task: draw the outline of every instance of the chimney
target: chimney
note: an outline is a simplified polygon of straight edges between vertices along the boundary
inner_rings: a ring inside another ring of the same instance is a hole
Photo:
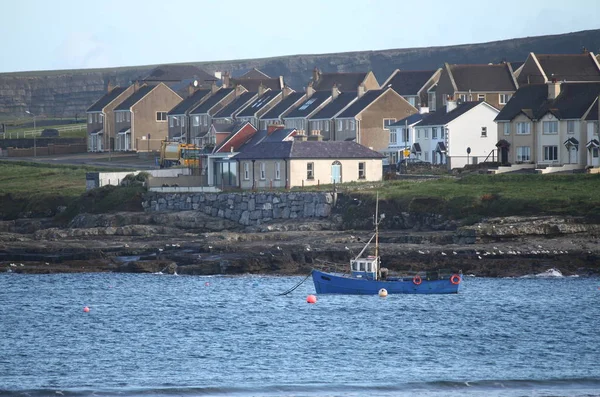
[[[362,97],[366,91],[366,89],[364,83],[362,83],[358,86],[358,90],[357,94],[358,98]]]
[[[134,89],[134,92],[137,92],[139,90],[140,86],[140,84],[138,80],[136,80],[133,85]]]
[[[234,146],[232,146],[234,145],[230,146],[230,152],[233,153],[234,151]]]
[[[312,82],[311,85],[310,83],[306,89],[306,99],[310,98],[316,91],[312,88]]]
[[[307,140],[307,136],[305,135],[305,131],[303,130],[298,130],[294,138],[297,141],[305,141]]]
[[[312,81],[314,83],[318,82],[319,79],[321,74],[318,68],[316,66],[313,70]]]
[[[452,98],[454,97],[449,96],[447,100],[446,107],[446,111],[447,113],[457,108],[457,102]]]
[[[218,71],[217,70],[214,74],[215,78],[219,80],[223,79],[222,78],[222,72]]]
[[[216,83],[216,81],[213,81],[211,85],[211,92],[212,94],[216,93],[219,89],[219,88]]]
[[[320,130],[315,130],[313,134],[309,135],[307,138],[308,141],[322,141],[323,139],[323,137]]]
[[[267,125],[267,135],[269,135],[273,133],[273,132],[284,128],[284,125],[277,124]]]
[[[555,78],[553,78],[547,83],[548,85],[548,98],[546,99],[555,99],[560,93],[561,89],[560,84],[562,83],[558,82]]]
[[[337,84],[334,84],[332,88],[332,99],[335,100],[339,96],[340,92],[337,86]]]
[[[424,105],[419,108],[419,113],[421,114],[425,114],[429,113],[429,107]]]
[[[109,80],[108,84],[107,85],[107,92],[111,92],[115,87],[115,85],[113,85],[113,83]]]
[[[230,88],[230,77],[229,72],[223,72],[222,75],[222,87],[225,88]]]
[[[191,97],[194,93],[195,91],[195,87],[193,83],[190,83],[188,86],[188,97]]]
[[[260,97],[267,91],[268,91],[267,87],[265,87],[262,81],[261,82],[258,88],[258,96]]]

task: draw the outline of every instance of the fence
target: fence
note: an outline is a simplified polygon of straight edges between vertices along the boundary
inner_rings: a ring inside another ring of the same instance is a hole
[[[41,136],[42,131],[47,128],[40,127],[42,128],[38,128],[26,130],[7,131],[0,136],[5,139],[15,139],[31,137],[37,137]],[[59,132],[78,131],[84,130],[87,128],[85,124],[74,124],[76,125],[58,126],[54,127],[50,126],[47,127],[58,130]]]

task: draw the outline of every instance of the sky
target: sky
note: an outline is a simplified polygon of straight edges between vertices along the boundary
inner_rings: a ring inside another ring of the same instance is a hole
[[[254,0],[162,0],[105,0],[101,1],[79,0],[3,0],[0,6],[0,38],[0,72],[111,67],[256,58],[290,55],[453,45],[484,42],[522,37],[564,33],[600,28],[600,4],[595,0],[504,0],[500,1],[446,0],[403,1],[399,0]]]

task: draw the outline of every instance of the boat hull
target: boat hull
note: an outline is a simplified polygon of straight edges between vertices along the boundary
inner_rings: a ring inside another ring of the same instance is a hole
[[[313,270],[312,275],[315,288],[318,294],[337,294],[360,295],[377,295],[382,288],[387,290],[388,294],[454,294],[458,293],[460,284],[462,281],[462,275],[458,284],[452,283],[449,279],[429,280],[423,279],[419,285],[415,284],[411,278],[402,278],[387,280],[373,280],[349,277]]]

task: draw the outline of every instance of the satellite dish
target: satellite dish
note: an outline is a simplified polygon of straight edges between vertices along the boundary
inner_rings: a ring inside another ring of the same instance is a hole
[[[196,80],[195,79],[193,83],[194,87],[197,87],[198,85],[198,81]]]

